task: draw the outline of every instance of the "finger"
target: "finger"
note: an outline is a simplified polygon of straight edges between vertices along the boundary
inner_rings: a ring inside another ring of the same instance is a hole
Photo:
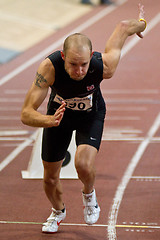
[[[66,105],[66,104],[63,100],[61,105],[57,110],[64,108]]]
[[[66,108],[59,110],[56,111],[54,115],[55,119],[59,119],[62,115],[63,116],[65,109]]]
[[[62,103],[62,105],[56,110],[55,115],[59,114],[60,112],[64,112],[65,110],[66,103],[64,103],[66,102]]]
[[[65,109],[66,108],[61,105],[56,111],[54,115],[56,119],[57,118],[59,118],[62,114],[62,118],[65,110]]]
[[[137,37],[143,38],[143,36],[141,32],[136,34],[139,36]]]
[[[60,113],[59,115],[55,117],[55,122],[58,126],[59,125],[63,117],[64,113]]]
[[[60,123],[63,117],[65,109],[66,104],[63,100],[61,106],[57,109],[53,117],[54,120],[53,121],[55,122],[54,126],[58,126]]]

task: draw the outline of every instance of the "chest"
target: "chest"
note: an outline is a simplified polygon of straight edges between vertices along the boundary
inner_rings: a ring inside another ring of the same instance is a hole
[[[92,93],[98,88],[101,81],[101,79],[97,76],[96,72],[88,72],[84,79],[80,80],[81,81],[76,81],[70,78],[66,72],[65,71],[61,71],[58,73],[56,73],[54,85],[52,87],[54,91],[64,98],[83,97],[88,95]]]

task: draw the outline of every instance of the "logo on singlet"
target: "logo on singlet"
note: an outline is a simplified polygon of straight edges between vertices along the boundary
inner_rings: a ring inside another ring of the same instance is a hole
[[[87,91],[90,91],[94,89],[96,87],[92,84],[91,86],[87,86]]]

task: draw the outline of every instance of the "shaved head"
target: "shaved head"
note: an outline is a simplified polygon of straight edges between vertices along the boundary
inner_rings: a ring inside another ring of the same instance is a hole
[[[64,42],[63,48],[63,52],[66,57],[67,51],[67,50],[73,48],[79,50],[77,51],[82,51],[87,48],[89,49],[91,55],[92,51],[92,44],[89,38],[86,36],[80,33],[76,33],[74,34],[73,34],[67,37]]]

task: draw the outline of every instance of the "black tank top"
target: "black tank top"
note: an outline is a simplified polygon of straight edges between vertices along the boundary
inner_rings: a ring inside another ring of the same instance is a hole
[[[97,52],[94,52],[92,57],[90,63],[88,71],[86,75],[82,80],[78,81],[71,79],[69,75],[65,70],[64,65],[64,61],[61,56],[61,51],[57,51],[48,56],[48,57],[52,63],[55,69],[55,79],[54,83],[51,87],[51,93],[49,102],[53,101],[57,93],[60,96],[65,100],[65,99],[76,98],[76,97],[80,98],[85,97],[91,94],[93,94],[93,108],[95,108],[95,105],[101,100],[99,99],[103,100],[100,89],[100,83],[103,79],[103,66],[102,57],[101,53]]]

